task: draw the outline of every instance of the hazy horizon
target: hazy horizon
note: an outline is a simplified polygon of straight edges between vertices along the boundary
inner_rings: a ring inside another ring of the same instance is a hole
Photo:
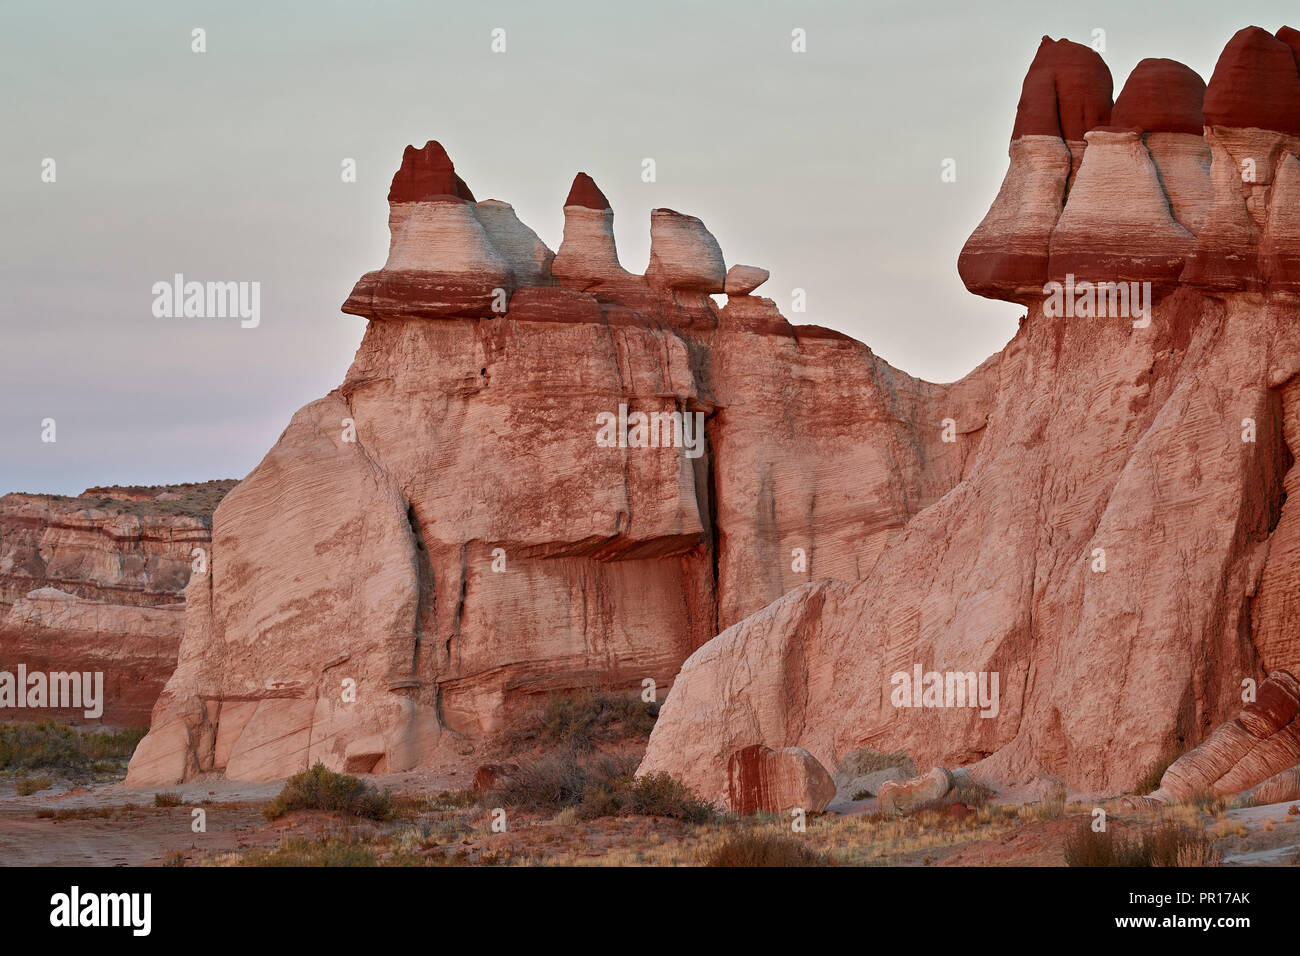
[[[589,172],[612,202],[620,260],[639,273],[649,257],[649,209],[663,205],[701,217],[719,241],[727,262],[760,265],[773,273],[761,289],[794,323],[823,325],[855,336],[890,364],[929,381],[955,381],[1004,346],[1024,309],[968,294],[956,273],[957,252],[997,195],[1023,76],[1043,34],[1089,43],[1101,27],[1116,96],[1139,59],[1170,56],[1209,78],[1224,43],[1244,25],[1278,29],[1288,12],[1282,3],[1133,5],[1109,0],[1077,12],[1015,1],[988,12],[957,3],[755,3],[724,9],[666,0],[624,10],[595,2],[442,4],[248,3],[6,4],[1,119],[9,133],[0,161],[0,204],[5,212],[0,490],[75,494],[95,484],[156,484],[242,477],[259,462],[297,409],[340,384],[366,324],[338,310],[355,281],[385,260],[388,241],[386,192],[405,145],[439,140],[478,199],[504,199],[554,251],[562,240],[562,203],[576,171]],[[260,282],[261,325],[244,330],[237,319],[155,318],[151,287],[179,273],[197,280]],[[205,29],[207,52],[191,53],[191,30]],[[795,287],[807,290],[807,312],[789,309]],[[40,441],[45,418],[57,420],[57,443]],[[807,53],[790,51],[794,28],[806,30]],[[491,52],[492,29],[506,30],[506,53]],[[656,161],[657,182],[640,181],[645,157]],[[357,182],[339,177],[345,158],[356,159]],[[57,181],[41,182],[44,159],[56,160]],[[956,182],[940,181],[946,158],[956,159]]]

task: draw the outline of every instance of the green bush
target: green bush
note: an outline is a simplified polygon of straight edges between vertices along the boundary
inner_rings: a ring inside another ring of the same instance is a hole
[[[262,811],[267,820],[275,820],[286,813],[297,810],[322,810],[383,821],[393,816],[393,802],[390,791],[386,789],[381,793],[357,777],[331,771],[318,762],[308,770],[289,778],[278,797]]]
[[[52,721],[37,723],[18,723],[0,724],[0,769],[12,768],[21,769],[51,768],[72,770],[87,769],[96,763],[108,760],[124,761],[130,757],[146,731],[130,730],[84,734],[69,726]]]

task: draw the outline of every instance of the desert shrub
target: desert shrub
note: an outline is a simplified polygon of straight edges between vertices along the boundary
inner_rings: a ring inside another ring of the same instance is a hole
[[[713,820],[717,815],[713,806],[700,798],[687,786],[667,773],[655,773],[638,778],[629,773],[586,787],[577,815],[581,819],[593,819],[605,816],[640,815],[678,819],[692,823],[704,823]]]
[[[167,867],[184,867],[186,860],[186,856],[184,851],[180,850],[173,850],[166,853],[162,862],[162,866]]]
[[[262,811],[267,820],[275,820],[286,813],[297,810],[322,810],[378,820],[388,819],[393,813],[393,800],[389,790],[379,791],[357,777],[330,771],[318,762],[309,769],[288,779],[278,797]]]
[[[738,831],[730,836],[719,846],[704,853],[703,865],[711,867],[801,867],[834,865],[829,855],[811,848],[799,839],[789,836],[748,829]]]
[[[1201,831],[1170,820],[1162,820],[1131,838],[1123,838],[1110,829],[1100,832],[1092,831],[1090,818],[1084,817],[1079,820],[1066,840],[1065,855],[1067,865],[1075,867],[1139,867],[1210,866],[1217,865],[1220,855],[1210,839]]]
[[[613,729],[616,724],[624,737],[648,737],[653,727],[658,711],[657,705],[643,702],[637,696],[617,695],[592,691],[550,695],[540,719],[540,735],[551,744],[565,746],[578,750],[592,750],[599,738],[613,735]]]
[[[1182,749],[1173,749],[1152,763],[1142,775],[1134,786],[1134,793],[1140,795],[1146,795],[1158,789],[1160,782],[1168,768],[1182,755]]]
[[[154,807],[174,807],[182,804],[182,798],[180,792],[159,792],[154,794]]]
[[[603,756],[583,759],[573,749],[566,749],[538,760],[522,764],[505,779],[492,796],[502,804],[529,810],[556,811],[582,803],[588,789],[608,788],[616,778],[632,775],[637,763],[636,758]]]
[[[16,779],[15,786],[17,794],[21,796],[27,796],[50,787],[54,781],[49,775],[37,776],[24,775]]]
[[[314,841],[303,838],[289,838],[274,850],[254,850],[244,854],[239,861],[243,866],[286,867],[369,867],[377,865],[373,851],[359,844],[333,839]]]
[[[37,723],[20,723],[0,724],[0,768],[32,769],[41,768],[66,769],[85,769],[98,762],[109,760],[124,760],[130,757],[146,731],[136,730],[82,734],[70,726],[52,721]]]

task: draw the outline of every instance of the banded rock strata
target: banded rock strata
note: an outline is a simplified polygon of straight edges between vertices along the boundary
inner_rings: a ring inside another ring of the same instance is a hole
[[[1058,781],[1088,793],[1124,793],[1161,754],[1202,743],[1239,710],[1242,680],[1300,667],[1300,571],[1296,479],[1300,305],[1294,280],[1297,155],[1296,31],[1250,28],[1227,44],[1202,98],[1200,80],[1180,64],[1153,59],[1139,64],[1112,110],[1110,74],[1097,54],[1080,45],[1045,38],[1024,82],[1003,188],[960,254],[959,272],[972,293],[1025,304],[1028,315],[1000,357],[989,422],[957,485],[910,521],[860,580],[805,584],[725,631],[687,659],[661,712],[639,772],[670,772],[716,802],[726,803],[730,755],[749,747],[804,748],[826,767],[859,748],[903,749],[922,766],[968,767],[973,779],[998,786]],[[1150,282],[1153,300],[1149,324],[1128,317],[1064,318],[1044,313],[1049,284],[1071,275],[1082,283]],[[972,706],[895,706],[894,678],[920,665],[926,672],[1000,676],[1000,707],[987,718]],[[1257,761],[1231,781],[1232,789],[1253,786],[1277,761]]]
[[[115,727],[145,727],[161,689],[174,668],[183,626],[183,591],[192,571],[194,548],[209,548],[211,511],[234,482],[210,482],[206,484],[149,488],[93,487],[77,498],[13,493],[0,497],[0,669],[13,673],[20,663],[30,672],[103,671],[104,677],[103,725]],[[3,709],[0,720],[62,720],[84,723],[84,708]]]
[[[381,772],[455,762],[548,692],[586,687],[639,688],[647,677],[666,689],[686,657],[722,630],[813,579],[864,577],[914,515],[936,502],[960,480],[978,447],[997,370],[995,359],[954,387],[920,382],[886,365],[860,343],[823,328],[791,326],[770,300],[750,294],[767,276],[754,266],[728,271],[718,243],[699,219],[666,208],[652,211],[650,269],[637,276],[619,264],[609,201],[588,175],[579,173],[564,203],[564,240],[554,255],[503,201],[476,201],[438,143],[408,148],[389,195],[391,246],[385,267],[363,276],[342,308],[369,320],[364,340],[341,387],[297,412],[277,444],[214,514],[211,575],[190,582],[180,658],[129,771],[130,784],[170,783],[214,770],[242,780],[284,777],[320,760],[333,769]],[[596,415],[618,414],[663,413],[665,428],[653,447],[601,447]],[[673,432],[671,415],[704,422],[694,450]],[[942,441],[944,419],[964,440]]]

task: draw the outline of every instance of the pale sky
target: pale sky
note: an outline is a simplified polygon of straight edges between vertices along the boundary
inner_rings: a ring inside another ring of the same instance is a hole
[[[1300,21],[1294,2],[1224,3],[858,2],[463,2],[0,2],[0,222],[0,490],[72,493],[97,484],[193,481],[246,475],[269,449],[295,410],[339,384],[361,338],[365,321],[338,311],[357,277],[383,264],[387,249],[387,188],[406,144],[440,140],[477,197],[506,200],[553,250],[562,239],[562,204],[575,171],[588,171],[612,202],[621,261],[635,272],[647,262],[649,209],[662,205],[701,217],[719,241],[728,263],[759,264],[773,274],[762,290],[793,320],[851,333],[896,367],[937,382],[959,378],[1007,342],[1022,310],[967,294],[956,273],[956,255],[996,195],[1024,73],[1043,34],[1089,43],[1101,27],[1117,92],[1138,59],[1178,58],[1208,79],[1221,48],[1238,28]],[[189,279],[261,282],[261,325],[243,330],[237,319],[154,318],[151,286],[180,272]],[[790,313],[793,288],[807,290],[807,313]],[[194,27],[206,30],[207,53],[190,52]],[[356,159],[358,182],[340,181],[343,159]],[[506,30],[506,53],[491,52],[491,30]],[[794,28],[806,30],[807,53],[789,49]],[[941,163],[956,159],[957,182],[941,183]],[[645,157],[656,160],[657,183],[640,181]],[[57,442],[40,441],[45,418],[57,421]],[[41,182],[44,159],[55,159],[56,182]]]

